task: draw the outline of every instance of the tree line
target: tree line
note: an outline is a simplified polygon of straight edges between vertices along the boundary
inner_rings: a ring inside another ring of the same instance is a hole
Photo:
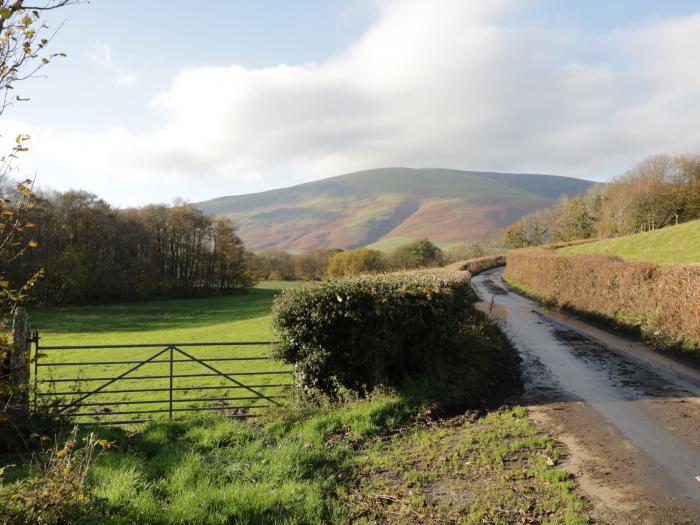
[[[274,280],[318,280],[356,275],[364,273],[376,273],[420,268],[437,267],[463,260],[501,253],[498,247],[476,243],[456,245],[443,250],[428,239],[415,239],[404,244],[391,251],[385,252],[369,248],[359,248],[350,250],[328,249],[317,249],[298,254],[293,254],[278,250],[271,250],[250,254],[251,266],[258,278]]]
[[[228,293],[252,283],[253,277],[247,266],[247,258],[243,244],[234,227],[228,220],[208,217],[192,205],[152,205],[136,209],[117,209],[91,193],[80,191],[34,195],[31,206],[24,214],[27,225],[22,235],[30,247],[13,260],[1,260],[3,266],[0,270],[10,282],[22,283],[38,268],[43,268],[43,278],[34,283],[33,299],[46,304],[69,304],[141,299],[162,296],[190,296],[199,294]],[[6,201],[12,199],[12,191],[3,191]]]
[[[553,242],[568,241],[597,237],[606,238],[648,231],[700,218],[700,156],[687,155],[674,157],[663,155],[648,158],[606,184],[596,184],[584,195],[560,198],[553,207],[535,211],[523,217],[507,228],[504,233],[504,242],[508,245],[517,248]]]

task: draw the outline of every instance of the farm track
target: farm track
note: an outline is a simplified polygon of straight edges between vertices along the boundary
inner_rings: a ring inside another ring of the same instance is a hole
[[[543,307],[508,288],[502,278],[503,269],[499,268],[477,275],[472,281],[474,288],[508,335],[522,358],[522,370],[525,387],[522,402],[539,425],[563,444],[568,454],[563,466],[573,473],[592,506],[591,513],[596,523],[615,524],[626,523],[671,524],[700,523],[700,372],[640,344],[601,329],[569,315]]]

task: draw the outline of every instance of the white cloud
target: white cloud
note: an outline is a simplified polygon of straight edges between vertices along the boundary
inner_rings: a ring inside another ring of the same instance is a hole
[[[96,64],[100,66],[107,67],[112,67],[112,48],[110,45],[100,41],[98,41],[93,43],[92,49],[89,55],[90,59]]]
[[[148,134],[118,128],[104,133],[53,134],[38,146],[44,156],[86,177],[109,177],[118,183],[137,181],[199,195],[205,182],[211,195],[253,190],[281,183],[279,173],[287,174],[286,184],[360,169],[394,165],[542,172],[589,177],[607,176],[652,153],[696,151],[700,142],[700,65],[694,53],[700,46],[700,14],[643,26],[622,28],[605,35],[565,34],[554,28],[518,25],[511,15],[526,3],[515,1],[466,2],[462,0],[392,0],[379,3],[379,19],[349,50],[325,62],[254,70],[238,66],[189,68],[180,72],[169,87],[151,99],[151,109],[162,114],[164,124]],[[96,63],[114,69],[111,47],[98,42],[91,55]],[[137,80],[122,70],[117,77],[125,85]],[[163,199],[160,195],[134,195],[136,201]]]
[[[111,74],[115,76],[115,83],[119,86],[132,86],[138,79],[137,73],[115,63],[113,59],[113,47],[104,42],[98,41],[93,43],[92,49],[88,56],[92,62],[99,66],[108,70]]]

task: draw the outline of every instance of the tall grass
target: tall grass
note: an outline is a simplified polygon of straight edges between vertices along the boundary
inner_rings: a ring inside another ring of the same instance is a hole
[[[182,422],[159,421],[148,424],[138,434],[115,428],[99,428],[95,430],[110,446],[94,462],[87,475],[82,504],[71,508],[71,517],[80,523],[105,524],[186,524],[270,523],[279,524],[348,522],[346,511],[337,503],[336,492],[354,454],[364,440],[403,423],[416,413],[418,405],[393,394],[377,394],[369,399],[328,406],[301,405],[289,407],[255,423],[239,421],[216,416]],[[0,493],[40,481],[33,481],[31,472],[26,480],[0,486]]]

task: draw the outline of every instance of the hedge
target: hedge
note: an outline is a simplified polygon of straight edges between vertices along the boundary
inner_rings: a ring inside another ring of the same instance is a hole
[[[298,380],[303,389],[335,397],[343,388],[363,395],[379,385],[402,387],[413,381],[422,381],[448,389],[459,382],[464,395],[478,397],[493,380],[495,367],[510,358],[510,350],[500,334],[481,313],[473,307],[476,298],[470,286],[468,272],[436,270],[360,276],[330,281],[308,288],[284,290],[273,305],[273,326],[280,341],[276,348],[277,357],[295,365]]]
[[[497,267],[506,265],[506,259],[505,255],[493,255],[491,256],[487,256],[456,262],[446,267],[446,269],[450,269],[460,271],[467,271],[472,275]]]
[[[637,330],[646,338],[660,346],[669,347],[678,346],[691,349],[700,349],[700,265],[662,266],[647,263],[627,262],[616,256],[594,255],[558,255],[549,250],[530,248],[508,252],[505,277],[508,282],[550,303],[613,321],[620,325]]]

